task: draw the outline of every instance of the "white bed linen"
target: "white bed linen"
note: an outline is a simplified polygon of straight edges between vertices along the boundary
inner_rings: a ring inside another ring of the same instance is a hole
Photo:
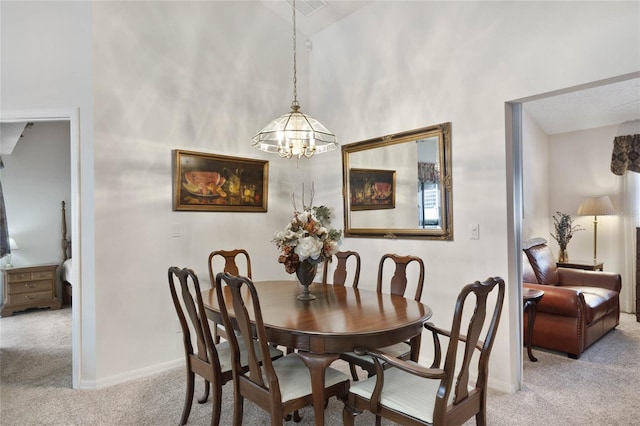
[[[61,278],[63,282],[67,282],[71,284],[73,284],[71,280],[72,266],[72,258],[65,260],[62,265]]]

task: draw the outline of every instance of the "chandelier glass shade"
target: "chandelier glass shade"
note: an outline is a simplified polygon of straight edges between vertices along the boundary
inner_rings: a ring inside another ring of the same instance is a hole
[[[261,151],[279,154],[282,158],[302,157],[311,158],[314,154],[332,151],[338,147],[336,136],[317,120],[312,117],[301,112],[297,99],[296,48],[295,0],[292,4],[293,14],[293,101],[291,105],[291,111],[275,119],[268,124],[257,134],[253,138],[253,146]]]
[[[336,149],[338,145],[335,135],[317,120],[312,117],[301,112],[298,105],[295,101],[291,107],[291,111],[275,119],[262,129],[253,139],[255,148],[270,153],[278,153],[281,157],[288,158],[295,156],[299,158],[303,156],[309,158],[317,153],[323,153]]]

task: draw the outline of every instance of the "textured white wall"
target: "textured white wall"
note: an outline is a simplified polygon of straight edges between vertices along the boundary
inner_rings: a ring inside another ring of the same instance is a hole
[[[310,66],[314,110],[322,111],[325,124],[340,135],[342,144],[442,122],[452,121],[454,230],[454,242],[348,239],[343,246],[360,252],[365,262],[361,280],[365,283],[375,280],[375,269],[370,264],[386,252],[410,253],[424,258],[427,270],[423,300],[434,308],[433,322],[446,325],[450,322],[456,295],[465,283],[492,275],[507,276],[507,227],[504,102],[634,71],[640,69],[640,52],[637,34],[639,5],[635,3],[587,2],[374,2],[313,38],[314,48]],[[512,310],[521,309],[521,301],[510,291],[509,305],[505,310],[492,357],[491,380],[494,386],[508,389],[516,380],[518,362],[512,354],[516,353],[518,325],[510,322]],[[469,226],[476,223],[480,224],[480,240],[469,240]],[[337,161],[323,157],[322,164],[327,173],[340,167]],[[320,182],[325,193],[336,184],[328,180]],[[340,193],[335,193],[335,204],[340,206]],[[511,290],[517,283],[511,282],[507,284]]]
[[[522,240],[526,242],[527,239],[541,237],[550,242],[554,241],[548,233],[553,229],[553,223],[549,211],[549,192],[550,188],[549,167],[549,137],[540,127],[526,112],[526,104],[524,104],[522,122],[523,142],[523,209]]]
[[[582,260],[589,260],[593,258],[593,216],[576,216],[578,209],[584,197],[598,195],[609,195],[614,205],[618,210],[622,206],[621,191],[623,178],[612,173],[610,167],[613,142],[618,126],[616,125],[549,136],[549,212],[561,211],[572,215],[575,224],[581,226],[586,230],[576,232],[567,247],[569,259]],[[605,271],[618,272],[623,271],[618,235],[622,225],[622,216],[598,216],[597,258],[605,263]],[[558,251],[558,244],[551,238],[550,244],[556,254]],[[553,222],[550,222],[549,232],[553,232]],[[625,282],[633,279],[633,277],[623,277]]]
[[[202,276],[210,249],[244,247],[251,251],[257,277],[287,277],[277,259],[272,237],[291,217],[290,191],[300,192],[300,183],[315,181],[317,203],[336,208],[338,227],[342,213],[341,158],[337,151],[300,163],[258,153],[249,146],[250,137],[275,116],[286,112],[291,99],[290,28],[258,2],[2,2],[2,109],[80,106],[81,119],[82,165],[91,171],[95,161],[95,192],[92,173],[83,177],[82,209],[96,207],[81,229],[90,255],[95,218],[95,279],[85,283],[96,306],[82,303],[89,332],[95,317],[95,338],[96,364],[83,366],[83,377],[103,384],[156,370],[182,357],[164,271],[171,264],[191,266]],[[434,322],[448,324],[455,296],[465,282],[507,272],[507,254],[504,101],[632,72],[640,68],[637,33],[639,4],[632,2],[564,2],[560,3],[486,2],[375,2],[314,37],[309,68],[305,52],[299,52],[299,88],[302,109],[321,121],[345,143],[452,120],[453,126],[454,242],[437,242],[348,239],[342,247],[360,251],[365,260],[362,283],[373,283],[375,268],[371,266],[385,251],[423,256],[428,270],[423,300],[434,308]],[[174,147],[270,160],[269,213],[263,214],[171,212],[170,150]],[[514,387],[517,325],[509,323],[510,309],[520,308],[514,297],[505,311],[492,361],[491,380],[497,387]],[[480,240],[468,240],[469,224],[480,223]],[[83,277],[93,271],[93,254],[83,264]],[[45,49],[50,41],[59,40],[70,49]],[[180,224],[182,237],[171,238],[172,225]],[[95,137],[93,130],[93,96],[95,100]]]
[[[279,253],[271,241],[275,232],[283,229],[292,216],[291,192],[296,191],[299,198],[304,180],[308,192],[313,178],[306,170],[307,159],[296,162],[260,152],[251,147],[251,137],[274,118],[288,111],[292,97],[291,28],[268,9],[253,2],[102,2],[94,4],[94,85],[96,117],[95,130],[96,274],[98,365],[102,379],[117,381],[120,375],[160,366],[183,357],[181,336],[175,332],[179,327],[169,293],[166,274],[169,266],[189,267],[195,269],[204,285],[208,285],[207,259],[211,250],[245,248],[251,253],[253,276],[259,279],[291,278],[277,261]],[[269,160],[269,213],[172,212],[171,152],[178,149]],[[307,61],[303,50],[298,55],[299,91],[303,108],[306,91]],[[181,237],[171,237],[174,226],[180,229]],[[319,195],[315,203],[323,203]]]

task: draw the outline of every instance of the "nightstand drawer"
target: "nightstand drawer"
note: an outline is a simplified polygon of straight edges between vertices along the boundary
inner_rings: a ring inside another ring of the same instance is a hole
[[[7,281],[10,283],[14,282],[29,281],[31,280],[31,273],[29,272],[9,272],[5,275],[7,275]]]
[[[31,278],[32,280],[36,280],[53,279],[54,277],[54,271],[50,270],[46,270],[44,271],[40,271],[32,272],[31,274]]]
[[[50,280],[38,281],[14,282],[10,282],[8,286],[8,294],[11,295],[26,293],[46,291],[52,292],[53,288],[53,281],[49,279]]]
[[[52,297],[51,291],[41,291],[43,292],[38,292],[19,294],[11,294],[7,296],[7,303],[11,305],[21,305],[26,304],[43,301],[51,301]]]
[[[10,272],[7,274],[9,283],[29,281],[35,280],[54,279],[54,272],[51,270],[41,270],[43,271],[25,272]]]

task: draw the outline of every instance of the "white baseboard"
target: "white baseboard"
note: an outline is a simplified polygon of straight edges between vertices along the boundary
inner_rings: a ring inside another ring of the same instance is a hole
[[[185,365],[184,357],[175,360],[136,370],[133,370],[97,380],[81,380],[79,389],[96,389],[103,388],[130,381],[136,379],[167,371]]]

